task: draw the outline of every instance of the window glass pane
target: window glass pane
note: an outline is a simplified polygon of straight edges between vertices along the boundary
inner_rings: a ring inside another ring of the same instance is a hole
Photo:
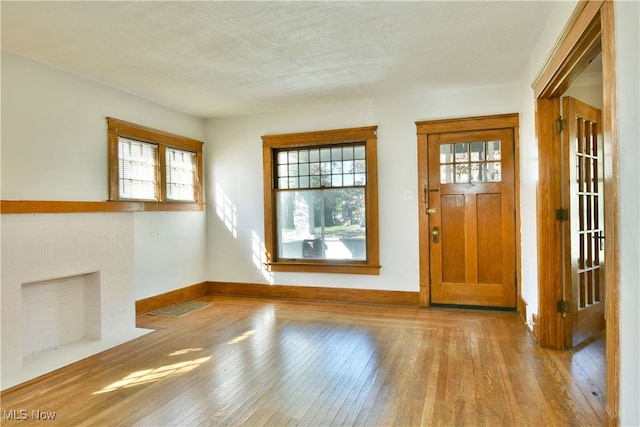
[[[168,200],[191,201],[195,201],[196,160],[196,153],[167,147],[165,151],[166,161],[166,196]]]
[[[362,173],[358,173],[354,174],[355,185],[366,185],[366,174]]]
[[[453,154],[453,144],[442,144],[440,147],[440,163],[453,163],[454,159]]]
[[[465,162],[469,160],[469,147],[468,149],[469,144],[467,143],[457,143],[459,144],[455,144],[455,161],[458,162]]]
[[[343,172],[346,173],[353,173],[354,171],[354,162],[350,160],[346,161],[343,161]]]
[[[289,176],[297,176],[298,174],[298,164],[289,164],[288,172]]]
[[[331,173],[332,168],[331,167],[331,163],[329,162],[322,162],[321,165],[321,174],[324,175],[330,175]]]
[[[364,159],[366,158],[365,151],[365,146],[363,145],[359,145],[354,147],[354,158],[357,159]]]
[[[288,162],[291,163],[297,163],[298,161],[298,152],[295,150],[288,152]]]
[[[440,183],[443,184],[450,184],[454,182],[453,173],[454,167],[455,166],[451,164],[449,165],[441,165],[440,170]]]
[[[501,142],[499,141],[489,141],[491,142],[487,142],[487,160],[501,160]]]
[[[342,147],[333,147],[331,150],[331,159],[334,161],[338,161],[342,160]]]
[[[277,153],[277,163],[280,164],[286,164],[288,161],[288,156],[286,151],[282,151]]]
[[[501,163],[499,162],[488,162],[487,165],[487,181],[494,182],[499,182],[502,180],[501,173]]]
[[[299,175],[303,176],[305,175],[309,175],[309,164],[307,163],[301,163],[299,166]]]
[[[286,178],[279,178],[278,181],[278,188],[280,189],[284,189],[288,188],[288,178],[284,177]]]
[[[310,149],[309,152],[309,161],[312,162],[318,162],[320,159],[319,150],[317,149]]]
[[[480,161],[484,160],[484,143],[482,142],[473,142],[470,147],[471,153],[471,161],[474,162]]]
[[[299,163],[305,163],[309,162],[309,150],[299,150],[299,155],[298,159]]]
[[[353,186],[354,184],[354,175],[352,174],[343,174],[343,185],[346,186]]]
[[[470,163],[470,168],[471,182],[480,182],[484,181],[484,175],[483,171],[484,167],[484,163]]]
[[[356,160],[354,164],[354,171],[357,172],[365,172],[366,170],[366,160]]]
[[[313,190],[279,191],[276,196],[278,253],[280,258],[289,259],[323,259],[366,260],[365,193],[363,188],[331,188],[333,189]]]
[[[335,187],[341,187],[343,184],[342,179],[342,175],[332,175],[332,186]]]
[[[455,167],[455,182],[458,183],[468,183],[470,178],[469,173],[469,164],[456,164]]]
[[[121,198],[126,199],[157,200],[156,189],[156,179],[158,156],[158,149],[157,145],[120,137],[118,141],[119,163],[119,190]]]
[[[343,170],[343,165],[341,161],[337,161],[339,162],[333,162],[332,165],[332,174],[342,174]]]
[[[288,165],[284,164],[282,165],[278,165],[277,174],[278,177],[284,177],[288,176]]]
[[[310,175],[319,175],[320,173],[320,164],[318,163],[311,163],[310,166]]]
[[[322,148],[320,151],[320,160],[324,162],[329,162],[331,159],[331,149],[329,148]]]
[[[299,179],[299,184],[300,188],[309,188],[310,180],[309,181],[309,176],[301,176]]]
[[[298,178],[296,177],[290,177],[289,180],[289,188],[298,188]]]
[[[354,155],[353,153],[354,151],[352,146],[347,146],[349,147],[343,147],[343,160],[352,160]]]
[[[322,175],[321,178],[320,186],[323,187],[330,187],[331,185],[331,175]]]

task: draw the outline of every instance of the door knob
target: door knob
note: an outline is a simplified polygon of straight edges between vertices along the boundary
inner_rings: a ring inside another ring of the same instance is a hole
[[[432,234],[434,244],[435,243],[439,243],[439,233],[440,235],[439,227],[435,226],[437,227],[433,227]]]

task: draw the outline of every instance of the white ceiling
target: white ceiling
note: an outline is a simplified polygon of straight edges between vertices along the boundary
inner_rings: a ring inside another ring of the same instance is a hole
[[[226,116],[408,93],[429,88],[454,88],[502,84],[516,81],[555,3],[542,1],[471,1],[287,2],[273,1],[251,2],[229,1],[21,2],[1,1],[2,49],[51,65],[199,117]]]

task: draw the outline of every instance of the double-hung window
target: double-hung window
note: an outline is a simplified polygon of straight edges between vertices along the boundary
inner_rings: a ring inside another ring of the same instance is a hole
[[[263,136],[265,219],[265,244],[268,254],[268,267],[273,271],[299,271],[372,274],[379,274],[378,243],[376,134],[377,126],[291,134]]]
[[[165,205],[158,209],[202,209],[202,142],[108,117],[107,119],[109,139],[109,184],[110,200],[126,200],[152,202]]]

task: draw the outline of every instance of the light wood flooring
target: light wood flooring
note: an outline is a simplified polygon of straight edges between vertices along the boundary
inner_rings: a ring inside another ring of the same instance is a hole
[[[433,309],[210,296],[200,298],[214,304],[179,319],[147,315],[138,319],[138,326],[156,331],[1,394],[2,425],[26,425],[24,421],[7,420],[26,413],[29,425],[96,426],[124,425],[301,426],[359,425],[374,426],[575,426],[604,424],[604,337],[570,351],[552,351],[539,348],[518,315],[513,313],[444,309]],[[55,413],[55,420],[37,422],[35,413]]]

